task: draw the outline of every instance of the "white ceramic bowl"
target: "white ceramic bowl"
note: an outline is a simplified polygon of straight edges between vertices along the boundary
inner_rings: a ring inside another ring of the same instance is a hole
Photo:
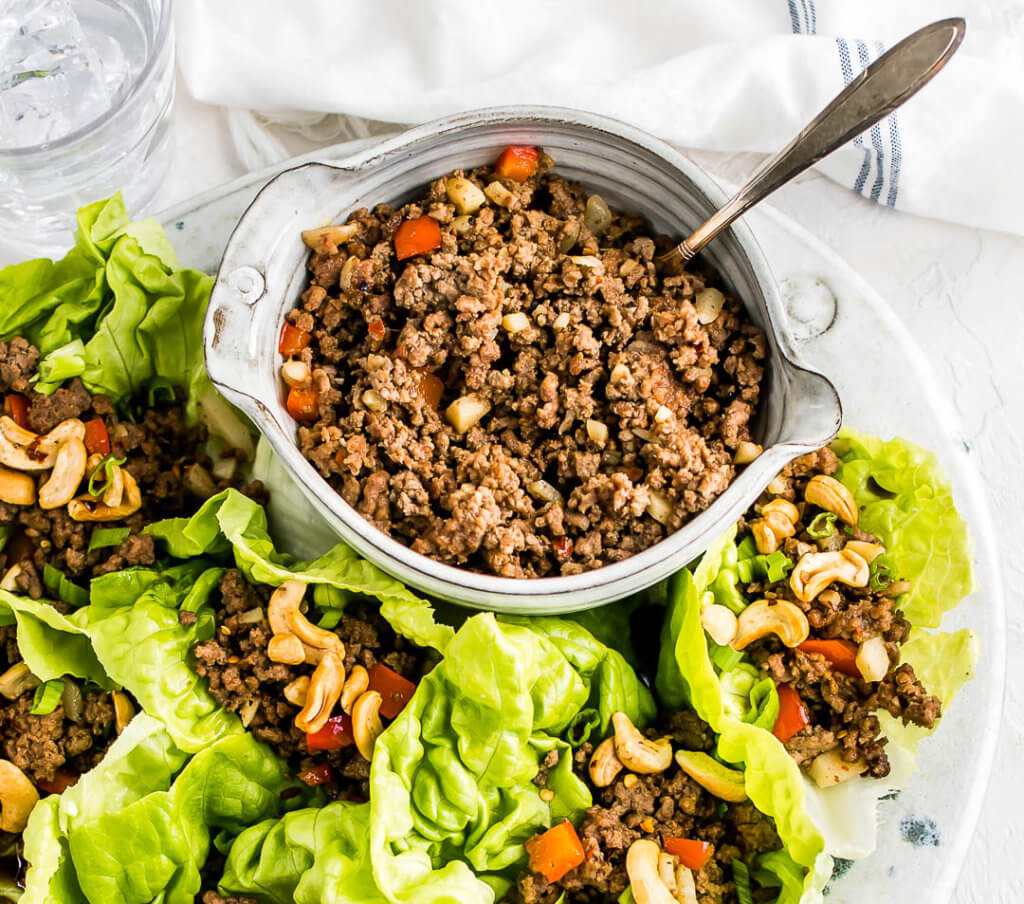
[[[277,340],[284,318],[306,286],[308,250],[299,237],[303,228],[343,220],[351,210],[384,202],[398,205],[419,195],[430,181],[453,169],[476,167],[492,160],[508,144],[541,146],[554,158],[556,171],[600,193],[613,207],[642,212],[659,233],[686,234],[727,199],[709,176],[665,143],[623,123],[580,111],[526,107],[477,111],[423,125],[334,166],[310,162],[271,179],[241,218],[228,243],[212,294],[205,326],[206,360],[211,378],[220,391],[252,419],[312,504],[346,543],[391,575],[422,592],[468,606],[524,614],[567,612],[598,606],[646,588],[693,560],[754,501],[773,476],[789,461],[832,440],[841,425],[841,402],[828,379],[797,364],[784,328],[785,317],[775,281],[752,234],[741,221],[713,242],[704,253],[767,336],[769,357],[754,433],[764,450],[707,510],[659,543],[628,559],[577,575],[517,580],[481,574],[437,562],[417,553],[375,528],[341,498],[296,447],[296,425],[285,409]]]

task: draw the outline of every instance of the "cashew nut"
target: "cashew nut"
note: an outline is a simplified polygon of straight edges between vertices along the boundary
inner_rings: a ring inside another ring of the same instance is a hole
[[[613,737],[609,737],[600,743],[593,753],[588,766],[589,775],[593,784],[597,787],[601,788],[610,786],[623,767],[615,752],[615,742]]]
[[[877,557],[885,552],[885,548],[882,544],[856,540],[848,540],[844,549],[848,549],[862,557],[869,565]]]
[[[10,592],[17,592],[18,588],[17,580],[23,571],[21,564],[16,563],[7,570],[0,581],[0,589]]]
[[[808,553],[802,556],[794,568],[790,578],[790,585],[796,597],[801,601],[810,602],[834,580],[855,587],[866,587],[871,573],[868,564],[859,554],[850,549],[846,548],[839,551]]]
[[[302,643],[319,650],[334,650],[344,657],[344,645],[337,634],[314,625],[308,621],[300,609],[307,585],[303,582],[293,579],[284,582],[272,595],[267,608],[270,626],[275,635],[294,634]]]
[[[781,540],[793,536],[796,531],[796,525],[800,517],[799,512],[795,505],[787,500],[777,497],[762,507],[761,518],[752,522],[751,529],[758,551],[763,554],[769,554],[777,550]]]
[[[267,653],[269,659],[273,662],[290,665],[297,665],[306,661],[306,649],[297,636],[290,634],[279,634],[272,636],[268,644]]]
[[[285,686],[283,690],[283,694],[286,700],[294,705],[301,707],[305,706],[308,695],[308,691],[310,680],[309,676],[304,675],[295,679]]]
[[[44,448],[41,437],[37,437],[25,446],[11,441],[5,429],[0,434],[0,463],[16,470],[34,472],[46,470],[52,467],[56,456],[56,448]]]
[[[340,701],[341,709],[347,714],[351,714],[354,703],[369,687],[369,678],[367,670],[361,665],[354,665],[345,682]]]
[[[661,877],[659,869],[660,849],[656,843],[648,839],[641,839],[631,843],[626,856],[626,869],[631,891],[636,904],[679,904]]]
[[[360,754],[367,760],[371,760],[376,740],[381,733],[383,729],[379,714],[382,698],[378,691],[366,691],[354,703],[351,716],[354,739]]]
[[[295,726],[307,734],[313,734],[320,730],[327,722],[335,705],[339,699],[344,685],[345,675],[343,661],[340,655],[333,651],[328,651],[322,657],[309,681],[305,705],[295,718]]]
[[[725,766],[707,754],[699,751],[678,750],[675,754],[675,759],[681,770],[713,795],[728,802],[740,802],[746,800],[745,777],[743,772]]]
[[[114,465],[109,468],[109,484],[101,496],[103,504],[112,507],[119,506],[122,502],[124,490],[124,472],[121,467]],[[91,479],[96,473],[97,469],[106,457],[98,453],[92,453],[86,463],[86,473]]]
[[[676,873],[676,869],[679,864],[678,857],[663,851],[659,853],[658,866],[659,876],[662,882],[671,893],[675,896],[677,890]]]
[[[726,606],[719,604],[710,604],[703,607],[701,614],[701,622],[704,629],[710,636],[715,643],[721,646],[727,646],[733,641],[738,629],[738,620],[736,615]]]
[[[9,416],[5,415],[0,417],[0,432],[14,444],[22,446],[28,446],[40,439],[40,435],[20,425]]]
[[[94,497],[84,494],[68,502],[68,513],[72,519],[81,522],[93,522],[123,520],[133,514],[140,508],[142,503],[141,492],[136,481],[129,471],[122,469],[124,486],[124,491],[121,503],[117,506],[109,506],[101,502],[97,502]]]
[[[30,671],[28,665],[23,662],[19,662],[6,670],[0,677],[0,694],[10,700],[14,700],[21,696],[25,691],[33,689],[41,683]]]
[[[43,510],[50,510],[62,507],[72,500],[85,474],[88,453],[83,440],[72,436],[59,446],[51,475],[39,488],[38,503]]]
[[[36,788],[20,769],[8,760],[0,760],[0,831],[14,834],[18,834],[24,831],[30,814],[39,798]]]
[[[675,895],[676,899],[679,904],[698,904],[698,901],[693,871],[682,864],[678,864],[675,869],[676,890]]]
[[[869,682],[877,682],[882,680],[888,672],[890,667],[889,655],[883,637],[875,636],[861,643],[855,658],[855,664],[863,679]]]
[[[791,602],[781,599],[774,600],[762,599],[749,605],[738,617],[738,630],[730,645],[735,649],[740,651],[753,642],[774,632],[786,646],[793,647],[806,640],[809,634],[809,624],[806,616],[800,608]]]
[[[332,225],[302,231],[301,236],[303,242],[315,252],[327,251],[332,254],[337,252],[337,246],[352,240],[360,230],[358,224],[352,223]]]
[[[821,754],[815,758],[808,769],[808,773],[819,787],[825,788],[845,782],[863,773],[867,768],[866,763],[860,759],[852,763],[846,762],[842,757],[841,749],[835,749]]]
[[[0,501],[13,505],[26,506],[34,505],[36,499],[36,491],[35,482],[30,475],[4,467],[0,465]]]
[[[645,737],[634,725],[625,713],[618,712],[612,715],[615,754],[624,766],[634,772],[641,774],[654,774],[666,771],[672,763],[672,751],[671,742],[667,737],[652,741]]]
[[[116,732],[119,736],[122,731],[126,728],[136,713],[135,709],[127,695],[120,691],[113,691],[111,694],[115,715],[115,722]]]
[[[851,525],[856,525],[858,521],[858,507],[851,491],[841,482],[830,476],[822,474],[818,474],[809,481],[803,493],[806,501],[827,511],[834,513],[847,523]]]

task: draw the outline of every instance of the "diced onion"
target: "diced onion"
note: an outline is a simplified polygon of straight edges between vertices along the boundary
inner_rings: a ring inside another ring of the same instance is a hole
[[[545,480],[536,480],[527,485],[527,490],[530,495],[542,501],[552,503],[561,503],[563,500],[561,493],[551,484]]]
[[[482,419],[491,409],[491,403],[473,393],[455,400],[446,410],[446,418],[459,434],[463,434]]]
[[[529,316],[523,312],[513,312],[503,316],[501,323],[503,328],[510,333],[516,333],[527,329],[530,324]]]
[[[594,235],[598,236],[605,231],[612,221],[613,215],[607,203],[597,194],[589,196],[586,206],[584,216],[584,222],[587,227]]]

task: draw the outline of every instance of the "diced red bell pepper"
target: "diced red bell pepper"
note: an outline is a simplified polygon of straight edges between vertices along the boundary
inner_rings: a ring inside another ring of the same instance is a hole
[[[87,451],[91,454],[109,455],[111,450],[109,435],[104,421],[96,416],[85,423],[85,436],[84,441]]]
[[[290,389],[287,397],[286,404],[287,411],[295,420],[308,422],[316,420],[318,416],[317,395],[313,389],[296,386]]]
[[[710,842],[674,837],[665,837],[663,841],[664,849],[669,853],[677,856],[682,864],[692,870],[700,870],[708,863],[712,855],[713,848]]]
[[[342,714],[329,719],[319,731],[306,735],[307,749],[311,752],[322,750],[332,750],[350,746],[355,743],[351,718],[348,714]]]
[[[441,230],[438,221],[427,215],[402,222],[394,234],[394,246],[398,260],[402,260],[437,249],[441,244]]]
[[[556,883],[570,871],[583,863],[585,859],[585,852],[576,830],[569,821],[566,820],[543,833],[528,840],[525,845],[529,858],[530,869],[543,875],[549,883]]]
[[[35,784],[42,792],[53,794],[60,794],[68,788],[74,786],[81,776],[64,769],[57,769],[51,781],[37,780]]]
[[[524,182],[535,174],[538,166],[539,154],[536,148],[524,146],[512,146],[505,149],[499,157],[495,166],[497,174],[517,182]]]
[[[798,692],[790,686],[785,684],[778,684],[777,688],[780,706],[779,713],[773,728],[773,733],[781,742],[785,743],[792,737],[809,724],[810,720],[808,711]]]
[[[306,785],[311,787],[328,783],[332,781],[334,777],[334,773],[332,767],[326,763],[317,763],[300,769],[297,774],[297,778]]]
[[[853,642],[841,639],[819,640],[811,640],[800,643],[796,648],[805,653],[818,653],[824,656],[837,671],[854,678],[860,678],[861,674],[856,664],[856,658],[858,651],[858,646]]]
[[[312,335],[307,331],[298,328],[289,323],[285,323],[282,328],[279,340],[278,351],[285,356],[291,356],[299,354],[302,350],[308,346]]]
[[[424,370],[417,370],[416,374],[418,382],[418,388],[425,401],[433,408],[437,410],[440,404],[444,389],[444,384],[441,379],[434,374]]]
[[[382,340],[385,338],[387,330],[382,320],[379,318],[369,322],[368,327],[368,333],[373,339]]]
[[[26,397],[18,393],[9,393],[6,397],[6,407],[10,416],[15,422],[19,426],[27,429],[29,425],[28,418],[28,401]]]
[[[560,558],[567,558],[572,554],[574,546],[572,540],[566,536],[562,535],[555,538],[552,544],[555,554]]]
[[[404,708],[415,693],[416,685],[382,663],[377,663],[369,669],[369,689],[380,693],[382,700],[380,711],[380,715],[389,719],[395,718]]]

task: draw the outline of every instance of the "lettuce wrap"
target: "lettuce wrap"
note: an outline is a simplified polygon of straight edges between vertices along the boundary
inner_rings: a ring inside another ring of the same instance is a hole
[[[779,699],[770,678],[761,677],[746,654],[716,644],[704,631],[700,618],[703,607],[714,602],[739,612],[748,604],[736,587],[739,555],[734,527],[712,544],[695,567],[671,580],[656,685],[660,698],[671,705],[689,703],[722,737],[727,748],[738,735],[758,737],[746,760],[754,775],[778,775],[786,801],[756,800],[763,811],[775,817],[781,834],[798,861],[810,865],[799,853],[823,848],[831,855],[853,859],[867,855],[875,846],[877,800],[904,784],[913,768],[917,744],[929,732],[914,725],[905,726],[886,712],[878,713],[892,770],[886,779],[859,777],[823,790],[804,776],[772,732]],[[882,568],[912,582],[912,589],[897,601],[915,627],[900,652],[929,690],[948,706],[961,686],[970,679],[977,656],[976,638],[967,630],[948,633],[929,630],[974,587],[967,527],[954,507],[951,489],[934,456],[904,439],[886,441],[845,430],[832,446],[841,463],[835,477],[851,490],[860,510],[859,527],[881,539],[886,550],[872,565],[872,575]]]

